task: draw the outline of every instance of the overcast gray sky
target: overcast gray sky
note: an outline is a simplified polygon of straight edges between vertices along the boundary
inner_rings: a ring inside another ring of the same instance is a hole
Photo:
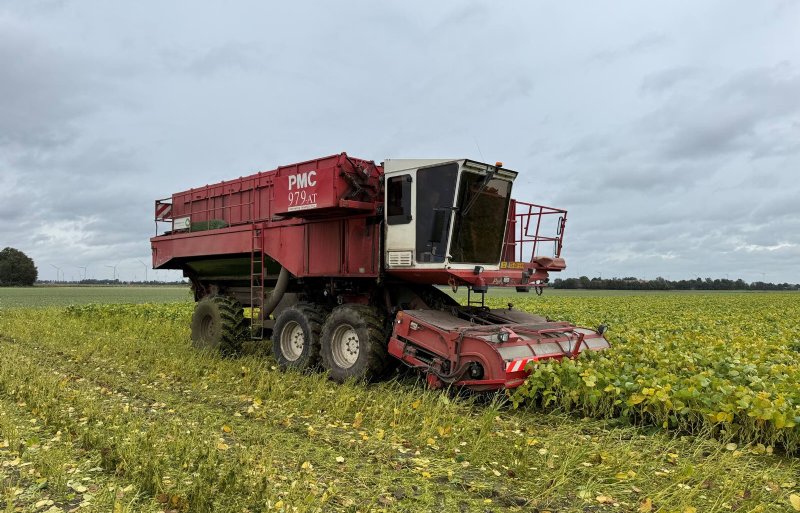
[[[51,264],[63,268],[66,279],[79,277],[86,265],[89,277],[110,278],[115,264],[122,279],[142,279],[153,232],[153,200],[184,189],[342,151],[361,158],[463,157],[502,162],[521,173],[514,194],[516,198],[569,209],[565,255],[569,268],[562,276],[725,277],[799,283],[800,239],[800,4],[794,1],[714,2],[414,2],[147,2],[1,0],[0,5],[0,247],[13,246],[35,258],[42,279],[56,278]]]

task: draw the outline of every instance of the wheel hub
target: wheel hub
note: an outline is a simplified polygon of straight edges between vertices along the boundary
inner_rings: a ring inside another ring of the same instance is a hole
[[[302,327],[296,322],[292,321],[287,323],[280,335],[280,347],[284,357],[289,361],[293,362],[299,359],[302,355],[305,345],[305,337]]]
[[[349,368],[355,364],[358,359],[360,351],[360,345],[358,335],[352,326],[346,324],[336,328],[332,338],[332,356],[335,364],[341,368]]]

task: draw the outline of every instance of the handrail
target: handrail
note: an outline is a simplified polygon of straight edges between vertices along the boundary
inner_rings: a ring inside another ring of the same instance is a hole
[[[509,232],[506,238],[507,249],[504,257],[519,262],[526,262],[527,249],[530,249],[530,261],[539,256],[543,245],[549,242],[553,243],[553,250],[552,255],[543,255],[560,259],[563,246],[564,229],[567,217],[567,211],[562,209],[514,200],[512,204],[514,212],[509,214]],[[542,235],[544,216],[555,216],[559,216],[555,223],[555,235]],[[509,247],[513,245],[513,250]]]
[[[197,222],[209,222],[216,219],[224,221],[230,226],[255,223],[254,215],[257,197],[256,192],[251,192],[249,201],[245,201],[207,208],[195,209],[194,205],[208,205],[209,200],[227,197],[231,199],[236,191],[230,191],[225,194],[208,198],[203,198],[203,201],[191,201],[189,210],[177,216],[173,208],[173,197],[155,200],[155,212],[156,236],[158,236],[159,223],[170,223],[172,231],[176,231],[175,220],[190,217],[190,223]],[[247,208],[247,215],[239,215],[240,221],[232,222],[234,209]],[[218,211],[220,216],[215,216]]]

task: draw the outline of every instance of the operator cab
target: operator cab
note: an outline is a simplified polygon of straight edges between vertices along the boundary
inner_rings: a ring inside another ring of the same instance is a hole
[[[512,185],[517,173],[503,168],[502,164],[490,165],[466,159],[458,160],[432,159],[389,159],[384,162],[385,190],[385,259],[387,270],[414,270],[475,269],[477,265],[488,270],[497,270],[500,264],[506,232]]]

